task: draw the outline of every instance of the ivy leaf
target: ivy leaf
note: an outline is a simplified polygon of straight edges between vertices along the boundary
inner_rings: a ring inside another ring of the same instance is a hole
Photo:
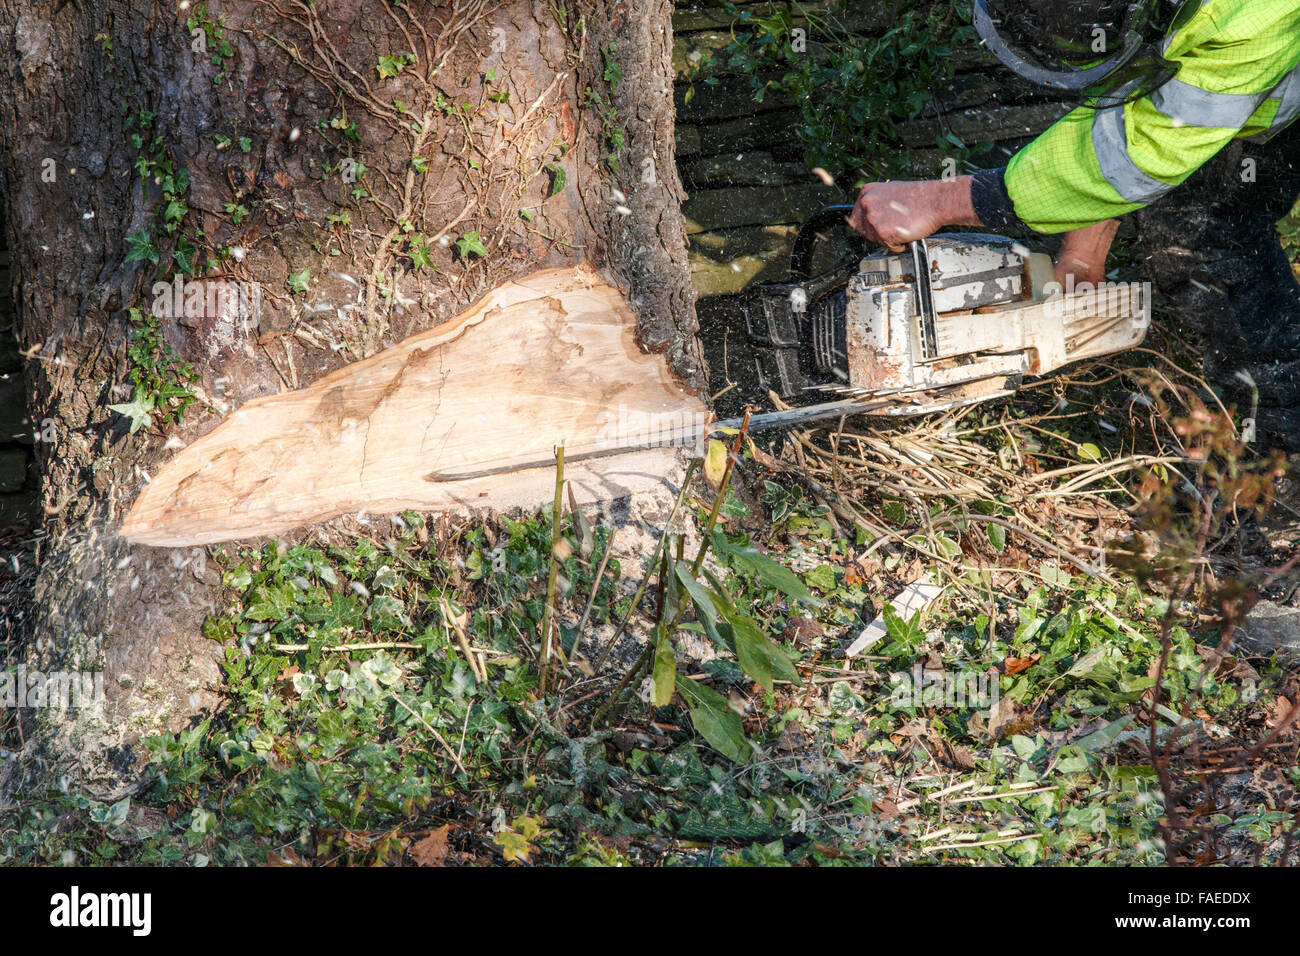
[[[283,619],[294,605],[294,593],[291,585],[284,584],[280,585],[256,585],[247,599],[246,619],[256,621],[278,621]]]
[[[420,239],[412,239],[408,245],[408,254],[410,255],[414,269],[418,270],[427,267],[433,267],[429,255],[429,247]]]
[[[176,247],[172,255],[177,267],[187,275],[194,276],[194,254],[196,250],[193,244],[182,235],[178,239]]]
[[[455,243],[457,251],[462,259],[467,259],[472,255],[478,257],[486,257],[489,250],[482,241],[480,233],[476,231],[468,233]]]
[[[310,269],[309,268],[296,272],[290,273],[286,281],[288,287],[292,292],[299,293],[303,293],[307,292],[310,279]]]
[[[164,210],[164,221],[170,223],[174,222],[179,223],[188,212],[188,206],[182,201],[178,199],[173,199],[169,201]]]
[[[832,591],[837,585],[836,569],[833,565],[821,564],[805,575],[805,580],[807,584],[822,591]]]
[[[127,236],[129,250],[125,262],[129,263],[140,261],[148,261],[156,266],[160,257],[158,249],[154,246],[151,233],[146,227]]]
[[[528,862],[528,858],[532,848],[529,842],[523,835],[503,828],[493,839],[495,844],[501,847],[504,860],[508,862]]]
[[[140,428],[153,425],[151,414],[155,409],[154,395],[142,394],[138,388],[131,402],[108,406],[110,410],[115,411],[131,419],[130,434],[134,435]]]
[[[377,71],[381,79],[394,77],[404,70],[409,62],[413,62],[414,58],[413,54],[404,54],[400,56],[385,55],[378,58]]]

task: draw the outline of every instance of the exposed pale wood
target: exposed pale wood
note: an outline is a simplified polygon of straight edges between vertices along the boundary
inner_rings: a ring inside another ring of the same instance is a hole
[[[307,388],[249,401],[218,427],[177,454],[136,500],[120,531],[129,541],[162,546],[185,546],[276,533],[348,512],[539,506],[554,494],[553,469],[539,468],[458,481],[429,480],[430,474],[465,475],[515,462],[532,463],[548,459],[559,443],[570,457],[634,438],[631,434],[703,420],[704,404],[672,377],[661,357],[641,353],[634,341],[635,320],[619,293],[588,267],[544,271],[500,287],[452,321],[331,374]],[[619,496],[660,481],[676,452],[657,448],[632,454],[574,462],[565,469],[581,502]]]

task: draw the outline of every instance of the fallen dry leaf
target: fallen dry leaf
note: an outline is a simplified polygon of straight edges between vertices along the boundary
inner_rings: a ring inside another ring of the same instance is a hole
[[[994,739],[999,739],[1023,732],[1026,727],[1031,729],[1033,724],[1031,715],[1023,715],[1019,713],[1015,702],[1009,698],[1000,698],[990,710],[987,731],[990,737]]]
[[[449,847],[448,841],[449,825],[444,825],[432,831],[427,836],[411,845],[409,851],[417,866],[438,867],[444,866]]]
[[[953,744],[941,736],[931,733],[927,735],[927,740],[933,749],[932,753],[940,762],[954,769],[967,770],[975,769],[975,760],[966,748]]]
[[[899,815],[899,810],[897,804],[892,800],[888,798],[883,798],[873,803],[873,808],[884,820],[893,819]]]
[[[1003,663],[1004,667],[1004,673],[1009,676],[1021,673],[1027,669],[1040,659],[1041,654],[1036,653],[1028,657],[1021,658],[1013,657],[1007,657]]]
[[[272,867],[301,867],[309,865],[290,847],[286,847],[277,852],[271,851],[267,853],[265,866]]]

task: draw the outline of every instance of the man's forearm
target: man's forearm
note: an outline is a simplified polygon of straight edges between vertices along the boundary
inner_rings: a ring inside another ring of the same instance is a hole
[[[937,191],[937,201],[940,205],[942,217],[947,225],[985,226],[975,211],[972,194],[973,176],[962,176],[949,180],[934,181],[933,185]]]
[[[1096,284],[1104,281],[1106,260],[1119,224],[1118,219],[1112,219],[1064,234],[1061,247],[1058,253],[1055,271],[1056,280],[1069,289],[1071,276],[1074,283],[1085,282]]]

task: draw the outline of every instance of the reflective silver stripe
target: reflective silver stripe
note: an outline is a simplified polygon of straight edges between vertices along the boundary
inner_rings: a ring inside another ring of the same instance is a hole
[[[1274,128],[1285,125],[1295,119],[1300,113],[1300,66],[1287,73],[1270,94],[1269,98],[1280,100],[1277,112],[1269,127]]]
[[[1128,152],[1124,120],[1125,107],[1114,107],[1096,111],[1092,128],[1092,142],[1102,175],[1124,200],[1135,203],[1150,203],[1174,187],[1148,175],[1134,163]]]
[[[1267,99],[1279,101],[1277,110],[1268,127],[1246,138],[1247,142],[1258,143],[1267,142],[1283,128],[1293,122],[1300,113],[1300,67],[1296,67],[1282,78],[1269,94]]]
[[[1264,97],[1260,94],[1239,94],[1211,92],[1175,78],[1168,81],[1151,94],[1151,102],[1160,113],[1186,126],[1209,128],[1238,129],[1246,125]]]

